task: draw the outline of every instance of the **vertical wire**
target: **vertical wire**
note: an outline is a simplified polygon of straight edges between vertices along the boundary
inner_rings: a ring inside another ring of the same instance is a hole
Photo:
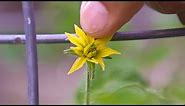
[[[26,37],[26,51],[27,67],[28,85],[28,94],[29,104],[32,105],[38,105],[39,103],[39,94],[38,71],[38,64],[37,53],[36,38],[35,23],[33,11],[33,5],[31,1],[23,1],[22,4],[23,13],[24,17],[24,26]]]

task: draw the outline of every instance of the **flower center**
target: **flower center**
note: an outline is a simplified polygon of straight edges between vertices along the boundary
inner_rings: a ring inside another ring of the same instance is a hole
[[[88,58],[92,58],[92,57],[96,56],[97,52],[96,45],[95,47],[94,43],[88,45],[84,48],[83,53],[83,55]]]

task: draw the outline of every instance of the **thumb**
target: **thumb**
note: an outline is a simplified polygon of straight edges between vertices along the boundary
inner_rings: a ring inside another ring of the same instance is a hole
[[[123,25],[127,23],[138,10],[142,7],[143,3],[141,2],[108,2],[92,1],[88,1],[86,2],[82,2],[81,6],[80,15],[80,23],[84,31],[90,35],[96,38],[99,38],[112,35],[113,34]]]

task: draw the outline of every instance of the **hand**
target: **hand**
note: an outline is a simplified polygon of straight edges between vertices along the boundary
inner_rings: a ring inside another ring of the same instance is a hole
[[[130,20],[142,7],[144,3],[145,2],[115,2],[111,1],[107,2],[93,1],[84,1],[86,2],[82,2],[81,6],[80,15],[80,23],[85,32],[96,38],[99,38],[112,35],[113,34],[120,28]],[[159,12],[167,14],[177,14],[177,15],[182,23],[185,24],[185,2],[146,2],[147,5]]]

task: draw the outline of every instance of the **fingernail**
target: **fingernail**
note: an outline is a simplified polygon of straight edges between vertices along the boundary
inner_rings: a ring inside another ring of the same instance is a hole
[[[185,24],[185,13],[181,13],[177,14],[180,21],[184,26]]]
[[[86,5],[87,1],[82,1],[81,5],[81,9],[82,11],[82,7],[83,9],[85,5]]]
[[[103,30],[106,25],[108,21],[108,12],[106,8],[101,2],[95,1],[90,1],[92,2],[88,1],[90,2],[86,2],[85,6],[84,4],[83,7],[81,9],[81,16],[80,14],[81,20],[80,18],[82,28],[87,32],[89,33],[93,33]]]

